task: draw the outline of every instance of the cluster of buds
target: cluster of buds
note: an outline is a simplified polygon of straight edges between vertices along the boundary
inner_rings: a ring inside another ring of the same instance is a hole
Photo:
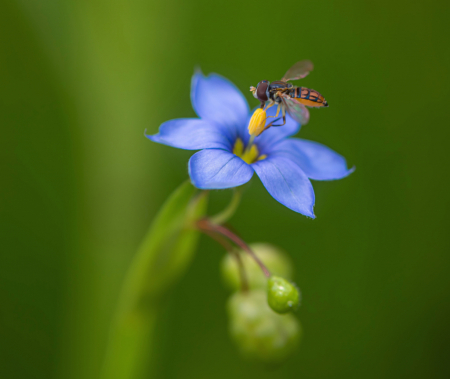
[[[261,271],[260,266],[251,256],[242,251],[236,251],[236,255],[227,254],[221,264],[222,276],[226,285],[234,292],[228,302],[229,330],[232,337],[241,352],[244,356],[268,363],[280,363],[290,356],[299,342],[301,334],[301,327],[299,321],[291,312],[299,306],[300,300],[300,294],[295,285],[290,282],[292,275],[292,265],[287,255],[277,247],[263,243],[250,245],[251,249],[262,263],[272,272],[277,274],[268,276]]]

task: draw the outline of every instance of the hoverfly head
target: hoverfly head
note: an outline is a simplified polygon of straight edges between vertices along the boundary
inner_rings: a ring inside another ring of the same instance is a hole
[[[265,80],[259,82],[254,93],[254,97],[261,101],[263,103],[269,100],[269,94],[268,89],[269,85],[269,81]]]

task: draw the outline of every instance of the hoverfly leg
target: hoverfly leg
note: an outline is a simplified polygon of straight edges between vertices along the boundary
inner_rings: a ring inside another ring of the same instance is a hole
[[[278,104],[277,111],[275,116],[267,116],[267,118],[277,118],[279,114],[280,108],[280,104]],[[275,104],[275,102],[273,102],[273,103],[269,105],[266,109]]]
[[[264,110],[266,110],[274,105],[276,103],[271,99],[270,98],[269,103]]]
[[[284,105],[281,103],[278,104],[277,112],[275,116],[267,116],[267,118],[271,117],[275,117],[276,119],[270,123],[265,127],[264,131],[273,126],[273,127],[277,127],[285,125],[286,121],[286,114]],[[278,125],[273,124],[281,119],[278,117],[280,109],[280,108],[282,109],[282,113],[283,123]]]
[[[281,106],[282,105],[278,104],[277,111],[275,117],[278,117],[280,110]]]
[[[287,116],[283,115],[283,123],[278,125],[270,124],[272,125],[268,124],[272,127],[277,127],[284,126],[286,122],[286,117]],[[278,118],[278,119],[273,122],[275,122],[279,120],[281,118]]]
[[[276,119],[267,125],[264,129],[264,131],[268,129],[273,126],[277,126],[278,125],[273,125],[273,123],[278,121],[281,119],[279,118]],[[273,117],[275,116],[271,116],[269,117]]]
[[[286,110],[284,104],[282,104],[280,103],[277,111],[277,115],[278,117],[280,106],[282,110],[282,113],[283,123],[278,125],[274,125],[273,122],[271,124],[269,124],[270,126],[277,127],[284,126],[286,122]],[[279,117],[278,119],[274,121],[275,122],[279,120]]]

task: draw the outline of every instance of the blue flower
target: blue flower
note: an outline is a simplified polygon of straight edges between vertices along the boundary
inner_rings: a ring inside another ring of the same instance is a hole
[[[189,175],[194,186],[201,189],[224,189],[242,185],[249,181],[255,171],[268,191],[279,202],[289,208],[304,215],[315,218],[313,210],[315,199],[313,188],[309,179],[318,180],[332,180],[344,178],[355,169],[348,169],[344,158],[324,145],[314,142],[290,137],[299,131],[300,125],[288,116],[285,126],[269,128],[256,138],[249,150],[248,145],[250,138],[247,128],[251,115],[248,104],[242,93],[228,80],[216,74],[212,74],[206,77],[200,72],[196,72],[192,78],[191,91],[192,105],[199,118],[187,118],[170,120],[161,125],[157,135],[146,135],[152,141],[178,148],[189,150],[200,150],[191,157],[189,163]],[[276,106],[267,109],[267,116],[275,116]]]

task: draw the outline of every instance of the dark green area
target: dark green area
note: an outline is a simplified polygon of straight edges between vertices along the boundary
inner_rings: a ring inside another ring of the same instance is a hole
[[[242,360],[227,335],[225,304],[228,294],[220,281],[219,264],[223,249],[204,237],[190,270],[169,297],[156,332],[160,378],[423,378],[449,378],[450,266],[448,149],[450,119],[448,109],[450,53],[449,48],[448,1],[282,1],[194,1],[6,0],[0,4],[0,217],[0,378],[98,378],[111,317],[128,264],[162,202],[187,176],[187,161],[191,153],[154,144],[143,137],[143,131],[156,132],[160,123],[171,118],[195,116],[189,101],[190,78],[196,64],[206,73],[217,72],[232,80],[256,107],[248,88],[263,79],[276,80],[297,60],[308,58],[315,63],[315,71],[301,83],[323,93],[331,107],[311,111],[311,121],[298,136],[324,143],[345,156],[356,172],[338,182],[315,182],[317,220],[310,220],[283,207],[270,197],[255,176],[245,193],[241,207],[231,222],[247,242],[266,241],[283,247],[296,263],[295,279],[304,294],[299,313],[304,335],[300,349],[285,365],[275,371]],[[211,213],[221,209],[231,196],[231,191],[212,191],[210,198]]]

